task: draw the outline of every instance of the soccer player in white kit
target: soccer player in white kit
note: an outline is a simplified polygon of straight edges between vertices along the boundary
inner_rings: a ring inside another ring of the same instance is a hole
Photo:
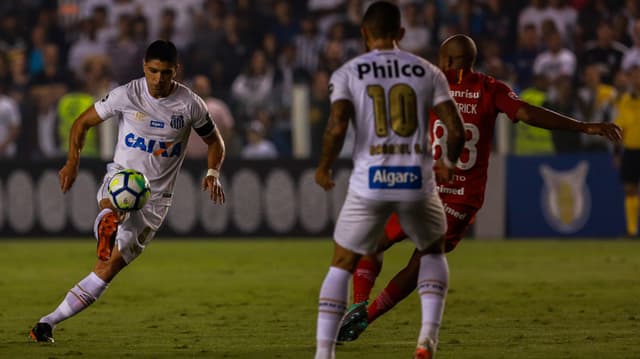
[[[403,227],[422,255],[418,283],[422,309],[422,325],[414,358],[434,358],[437,342],[438,332],[442,318],[448,283],[448,266],[443,250],[446,227],[444,210],[435,189],[428,137],[429,109],[433,110],[444,123],[448,136],[448,156],[436,163],[436,176],[449,180],[464,143],[462,122],[456,106],[450,95],[447,80],[439,69],[427,61],[397,48],[397,43],[405,33],[400,24],[400,12],[396,5],[381,1],[369,6],[363,17],[361,30],[368,52],[351,60],[333,73],[330,82],[331,113],[323,139],[323,150],[315,176],[316,182],[327,191],[334,186],[331,170],[340,151],[350,120],[356,131],[356,141],[353,156],[354,167],[350,178],[349,189],[334,230],[334,253],[331,265],[320,289],[316,339],[316,359],[330,359],[335,357],[335,343],[341,319],[345,311],[348,299],[348,283],[361,255],[376,254],[377,244],[373,238],[378,238],[389,215],[395,210]]]
[[[91,273],[72,288],[58,307],[51,313],[42,317],[29,333],[33,340],[41,342],[54,342],[52,331],[58,323],[80,312],[97,300],[117,273],[134,260],[153,237],[164,220],[170,206],[176,179],[184,158],[191,127],[197,132],[208,146],[207,172],[202,182],[202,188],[209,191],[211,200],[217,203],[224,203],[224,193],[219,180],[219,172],[224,159],[225,147],[219,132],[207,111],[204,101],[184,85],[174,81],[178,64],[178,56],[175,44],[159,39],[148,46],[143,63],[144,76],[114,89],[77,118],[71,129],[69,152],[67,161],[59,173],[62,192],[67,192],[73,184],[78,173],[79,157],[87,131],[107,119],[119,121],[119,131],[113,162],[107,165],[107,171],[97,195],[98,204],[101,210],[96,219],[94,230],[98,244],[98,259]],[[149,180],[151,192],[150,198],[142,209],[124,214],[117,211],[107,197],[108,184],[113,175],[123,169],[132,169],[142,172]]]

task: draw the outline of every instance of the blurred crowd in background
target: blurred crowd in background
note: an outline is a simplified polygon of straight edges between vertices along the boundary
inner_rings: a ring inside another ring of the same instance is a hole
[[[179,47],[181,67],[178,78],[204,98],[226,142],[229,157],[258,158],[292,158],[291,123],[292,88],[301,84],[308,86],[311,157],[319,156],[321,138],[329,111],[328,82],[331,72],[364,49],[358,27],[368,0],[25,0],[0,2],[0,158],[31,160],[65,157],[72,120],[112,88],[142,76],[142,59],[146,46],[155,39],[171,40]],[[640,88],[640,3],[634,0],[541,0],[519,1],[497,0],[399,0],[406,34],[399,46],[435,62],[439,43],[453,33],[466,33],[478,43],[479,57],[475,68],[510,84],[523,99],[587,121],[613,121],[618,96],[626,91],[635,94]],[[605,141],[564,132],[552,133],[518,124],[513,132],[512,149],[517,154],[610,150]],[[82,156],[103,158],[113,144],[104,142],[116,134],[104,124],[94,130],[111,132],[107,135],[90,132]],[[200,157],[207,155],[201,140],[191,141],[187,156]]]

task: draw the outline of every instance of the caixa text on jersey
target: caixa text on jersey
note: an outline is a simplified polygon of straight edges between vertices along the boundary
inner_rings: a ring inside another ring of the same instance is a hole
[[[403,76],[406,77],[424,77],[426,73],[425,69],[420,64],[400,64],[397,59],[392,60],[387,60],[385,64],[379,64],[373,60],[371,63],[361,63],[357,64],[358,78],[361,79],[368,74],[372,74],[374,78],[395,78]]]
[[[125,145],[130,148],[135,148],[151,154],[155,156],[169,157],[178,156],[181,154],[181,142],[160,141],[152,139],[147,139],[141,136],[137,136],[132,133],[128,133],[124,138]]]

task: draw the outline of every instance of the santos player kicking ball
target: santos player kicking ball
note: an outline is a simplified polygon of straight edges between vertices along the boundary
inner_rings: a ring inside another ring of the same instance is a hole
[[[170,42],[158,40],[148,46],[143,63],[144,77],[132,81],[115,89],[78,117],[71,128],[70,143],[67,162],[59,172],[61,190],[66,193],[73,184],[78,173],[79,157],[87,131],[105,120],[116,117],[120,120],[117,144],[113,161],[107,167],[107,172],[97,194],[98,204],[101,210],[96,219],[94,230],[98,243],[98,258],[92,272],[73,287],[55,310],[41,318],[29,333],[33,340],[41,342],[54,342],[52,331],[58,323],[80,312],[97,300],[114,277],[140,254],[162,224],[170,206],[176,178],[185,156],[188,139],[192,126],[208,145],[208,170],[201,187],[209,192],[211,200],[217,203],[224,203],[224,192],[218,179],[225,152],[224,143],[206,108],[204,101],[185,86],[174,80],[178,64],[177,48]],[[118,214],[107,197],[107,187],[112,176],[121,169],[134,169],[143,173],[150,181],[151,197],[141,210],[127,213],[126,217]]]
[[[530,105],[520,100],[505,83],[472,70],[477,51],[472,39],[464,35],[455,35],[442,42],[439,55],[440,68],[445,72],[454,98],[463,117],[465,130],[467,135],[464,149],[455,167],[453,181],[438,181],[438,187],[447,217],[447,227],[445,251],[450,252],[455,248],[474,219],[477,212],[483,204],[489,158],[497,113],[502,112],[514,121],[520,120],[535,127],[583,132],[588,134],[604,136],[615,143],[621,141],[621,129],[610,123],[584,123],[540,107]],[[367,309],[367,303],[372,288],[382,265],[381,256],[365,256],[359,263],[354,276],[354,304],[346,315],[342,324],[338,341],[354,341],[370,323],[389,310],[416,288],[415,282],[419,269],[419,258],[417,252],[405,268],[398,273]],[[436,159],[447,154],[447,132],[437,115],[431,117],[432,150]],[[387,223],[381,243],[381,250],[406,237],[398,217],[394,214]]]
[[[359,257],[376,253],[376,233],[380,233],[388,216],[394,211],[415,244],[419,259],[419,273],[417,277],[422,313],[422,324],[414,357],[422,359],[430,358],[435,351],[439,326],[442,318],[448,282],[448,265],[443,252],[445,221],[443,208],[435,190],[430,150],[426,148],[428,133],[428,114],[431,109],[439,116],[448,132],[447,155],[442,157],[437,167],[437,175],[450,178],[452,165],[456,161],[464,143],[461,118],[449,93],[449,87],[442,72],[426,60],[399,49],[396,45],[403,35],[399,10],[396,5],[386,2],[377,2],[369,6],[363,17],[361,30],[368,52],[346,63],[332,74],[330,84],[331,112],[324,135],[322,155],[315,176],[316,182],[327,191],[334,186],[330,172],[340,151],[350,120],[356,130],[356,141],[353,153],[354,168],[351,174],[348,193],[336,224],[334,234],[334,253],[330,268],[320,288],[316,340],[316,359],[330,359],[335,357],[335,343],[340,322],[348,301],[348,283]]]

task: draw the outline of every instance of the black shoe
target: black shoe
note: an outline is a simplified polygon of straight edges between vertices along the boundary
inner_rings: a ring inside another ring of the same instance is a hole
[[[52,335],[52,329],[51,325],[43,322],[39,322],[33,327],[29,333],[29,335],[34,341],[39,342],[45,342],[54,343],[55,341]]]

